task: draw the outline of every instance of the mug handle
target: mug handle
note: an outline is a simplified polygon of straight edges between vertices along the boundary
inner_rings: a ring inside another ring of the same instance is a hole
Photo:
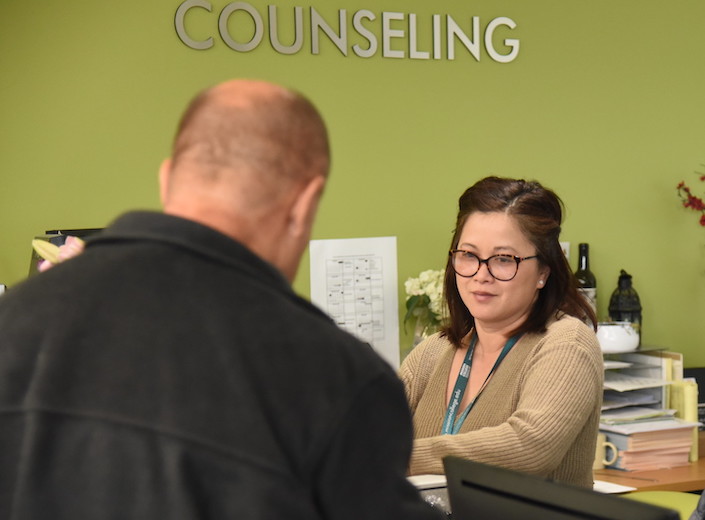
[[[607,466],[614,464],[617,460],[619,455],[617,447],[611,442],[605,440],[604,444],[605,448],[605,458],[602,463]],[[607,455],[608,450],[612,450],[612,456],[608,458]]]

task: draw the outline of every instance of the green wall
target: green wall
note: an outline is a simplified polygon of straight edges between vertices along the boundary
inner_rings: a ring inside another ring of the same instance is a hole
[[[229,49],[217,35],[217,13],[229,2],[213,0],[213,14],[199,8],[189,13],[188,27],[194,38],[214,37],[214,47],[201,52],[188,48],[176,35],[173,18],[181,0],[36,2],[1,0],[0,17],[0,282],[12,286],[26,277],[31,237],[49,228],[102,227],[128,208],[158,208],[156,176],[159,163],[166,156],[177,119],[187,100],[200,88],[231,77],[256,77],[284,83],[309,95],[322,111],[330,127],[334,156],[332,173],[313,238],[398,236],[400,304],[404,304],[403,281],[425,269],[443,266],[459,194],[468,186],[488,173],[537,179],[558,192],[568,207],[562,239],[571,243],[571,263],[575,267],[578,241],[590,242],[592,267],[599,281],[599,310],[602,318],[622,267],[632,274],[644,308],[644,343],[685,352],[687,366],[705,365],[705,228],[698,226],[696,214],[680,207],[674,186],[685,179],[704,192],[693,171],[705,171],[705,30],[705,3],[694,0],[666,2],[628,0],[579,2],[484,0],[466,2],[405,0],[312,2],[317,11],[334,25],[340,9],[373,11],[379,18],[369,26],[379,35],[381,12],[415,13],[419,22],[419,47],[430,48],[430,19],[433,14],[449,14],[469,32],[471,16],[480,16],[482,27],[498,15],[513,18],[518,28],[497,32],[522,42],[517,60],[506,64],[495,63],[484,52],[479,63],[460,46],[455,60],[420,60],[342,55],[329,40],[322,38],[320,55],[312,55],[308,38],[299,54],[278,55],[266,41],[249,54]],[[283,26],[292,19],[294,2],[276,1]],[[294,286],[308,294],[308,260]],[[250,1],[264,14],[266,3]],[[395,49],[403,49],[404,39],[396,39]]]

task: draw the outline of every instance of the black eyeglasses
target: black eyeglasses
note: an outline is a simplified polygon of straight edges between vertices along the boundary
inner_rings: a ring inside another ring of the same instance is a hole
[[[464,277],[473,277],[478,273],[482,263],[486,264],[488,271],[492,277],[500,281],[510,281],[515,277],[518,271],[519,265],[522,261],[539,258],[537,255],[532,256],[522,257],[506,254],[499,254],[491,256],[485,260],[470,252],[463,250],[457,249],[449,251],[453,268],[458,275]]]

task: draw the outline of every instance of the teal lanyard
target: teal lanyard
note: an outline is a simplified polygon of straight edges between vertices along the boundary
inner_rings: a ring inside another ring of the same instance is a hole
[[[519,339],[519,335],[511,337],[505,344],[500,354],[486,378],[477,394],[460,416],[456,420],[456,414],[463,397],[469,378],[472,365],[472,359],[477,339],[477,335],[473,334],[468,350],[462,365],[451,396],[451,399],[448,405],[445,419],[443,423],[441,434],[457,434],[461,427],[465,419],[487,384],[490,378],[499,365]]]

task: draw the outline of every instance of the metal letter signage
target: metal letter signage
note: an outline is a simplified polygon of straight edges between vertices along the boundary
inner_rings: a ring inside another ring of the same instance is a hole
[[[269,4],[263,13],[249,2],[230,2],[215,10],[213,4],[207,0],[184,0],[175,13],[174,23],[178,38],[189,48],[201,51],[211,49],[215,44],[213,36],[198,40],[188,31],[188,23],[192,16],[206,16],[212,31],[228,48],[241,53],[251,52],[266,42],[278,54],[291,55],[301,51],[307,38],[311,55],[321,54],[321,44],[334,48],[344,57],[352,55],[362,58],[369,58],[379,54],[386,58],[422,60],[455,60],[457,49],[464,56],[471,56],[477,63],[485,56],[495,62],[505,64],[516,60],[520,49],[520,39],[504,37],[517,29],[516,21],[503,15],[484,22],[479,16],[466,16],[461,20],[448,14],[434,14],[430,17],[421,18],[414,13],[392,12],[377,13],[363,9],[350,13],[345,9],[336,9],[336,17],[325,17],[314,7],[293,6],[293,17],[289,15],[282,17],[278,6]],[[293,41],[283,42],[279,34],[290,34],[285,23],[293,24]],[[195,9],[204,10],[208,13],[190,13]]]

